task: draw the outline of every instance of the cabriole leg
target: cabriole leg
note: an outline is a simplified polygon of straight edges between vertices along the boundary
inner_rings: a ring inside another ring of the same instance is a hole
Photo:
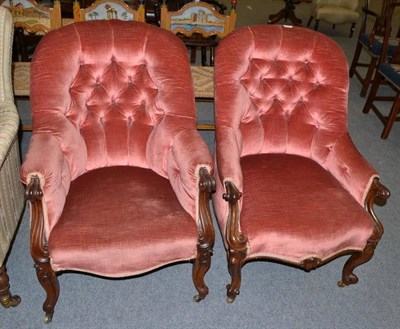
[[[211,263],[212,250],[206,250],[204,251],[199,251],[194,263],[193,268],[193,281],[196,289],[198,293],[194,298],[194,302],[198,302],[206,297],[209,291],[208,287],[205,283],[204,278],[207,271],[209,270]]]
[[[45,313],[44,322],[47,323],[51,322],[54,313],[54,309],[58,299],[60,290],[58,280],[55,273],[51,268],[49,263],[43,263],[39,265],[35,264],[36,271],[38,279],[41,285],[44,289],[46,293],[46,299],[43,305],[43,309]]]
[[[231,283],[227,285],[227,302],[232,303],[240,292],[241,280],[241,269],[245,258],[247,253],[230,250],[228,253],[228,270],[231,276]]]
[[[358,282],[358,278],[353,272],[355,268],[369,261],[373,257],[375,246],[376,248],[377,243],[372,242],[368,242],[366,247],[362,252],[354,253],[347,261],[344,266],[342,274],[342,280],[338,282],[338,287],[344,287],[352,284],[356,284]]]

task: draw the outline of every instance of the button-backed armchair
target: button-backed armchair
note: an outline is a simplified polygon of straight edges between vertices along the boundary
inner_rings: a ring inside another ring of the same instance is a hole
[[[24,198],[23,187],[19,179],[20,157],[18,139],[19,116],[13,100],[11,77],[11,52],[12,46],[13,26],[11,14],[3,7],[0,7],[0,34],[1,38],[0,47],[0,303],[6,308],[18,305],[20,301],[20,297],[11,295],[9,284],[9,278],[7,274],[5,264],[9,249],[13,239],[24,205]]]
[[[237,29],[222,40],[216,51],[215,78],[216,156],[215,174],[216,190],[213,199],[219,226],[222,231],[227,252],[228,266],[232,281],[228,286],[228,301],[232,302],[240,291],[241,279],[241,268],[247,260],[271,259],[309,270],[316,268],[339,256],[351,254],[344,266],[340,286],[355,284],[358,279],[352,270],[370,259],[383,233],[383,227],[373,211],[374,200],[388,198],[388,191],[379,182],[379,176],[358,151],[352,142],[347,129],[348,69],[346,57],[333,40],[317,32],[301,28],[267,25]]]
[[[26,195],[31,204],[31,251],[39,281],[48,295],[43,306],[46,322],[51,320],[59,294],[59,288],[56,273],[71,270],[93,273],[107,277],[125,277],[143,273],[174,262],[193,261],[193,282],[198,292],[195,301],[203,299],[209,292],[203,278],[210,265],[214,234],[209,203],[214,184],[211,174],[213,165],[210,151],[196,129],[196,113],[193,87],[186,48],[180,40],[170,32],[149,24],[132,21],[110,20],[97,20],[71,24],[46,35],[37,48],[31,67],[31,106],[33,122],[33,132],[28,151],[21,170],[22,179],[27,184]]]
[[[312,7],[312,14],[308,22],[307,26],[309,26],[314,18],[315,20],[314,30],[318,30],[320,21],[323,21],[333,25],[334,29],[336,25],[350,23],[351,25],[349,37],[352,38],[355,28],[356,24],[359,20],[360,14],[358,10],[359,4],[359,0],[313,0]]]

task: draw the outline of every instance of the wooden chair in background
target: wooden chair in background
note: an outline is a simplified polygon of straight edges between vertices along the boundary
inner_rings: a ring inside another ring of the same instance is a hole
[[[29,61],[35,47],[44,34],[54,29],[61,27],[62,23],[61,16],[61,5],[59,0],[55,0],[54,4],[48,3],[44,4],[40,4],[33,0],[21,0],[15,1],[7,0],[1,1],[0,4],[8,9],[12,14],[15,30],[13,52],[13,60],[14,62],[18,61],[27,62]],[[52,8],[48,6],[52,4]]]
[[[382,140],[388,138],[392,127],[395,122],[400,120],[399,112],[400,114],[400,43],[395,49],[391,58],[387,56],[387,49],[389,46],[389,36],[386,35],[383,42],[383,52],[386,56],[379,65],[369,94],[365,105],[363,109],[363,113],[367,113],[371,110],[373,111],[384,125],[384,129],[381,135]],[[378,92],[382,85],[390,86],[395,92],[395,96],[378,95]],[[384,110],[377,105],[383,101],[390,101],[392,105],[388,115],[384,115]],[[400,0],[392,4],[394,8],[400,7]],[[389,24],[390,20],[386,22]]]
[[[134,9],[128,6],[127,3],[122,0],[97,0],[90,5],[86,8],[81,8],[80,3],[77,1],[74,2],[73,7],[73,11],[74,21],[76,22],[88,20],[106,20],[115,19],[124,20],[145,21],[145,11],[144,0],[139,1],[138,9]]]
[[[357,79],[361,82],[362,86],[360,94],[363,98],[366,96],[369,87],[373,80],[376,69],[385,57],[391,58],[397,45],[399,44],[400,36],[400,29],[398,30],[396,35],[394,37],[391,25],[391,20],[387,21],[388,17],[392,18],[393,4],[397,1],[393,0],[384,0],[380,13],[376,13],[370,9],[370,0],[365,0],[365,4],[362,10],[364,15],[354,55],[352,61],[349,73],[350,77],[356,76]],[[370,58],[370,62],[365,62],[361,57],[362,50],[365,50]],[[383,46],[383,41],[386,35],[388,39],[388,44],[386,53],[382,52]],[[368,29],[368,24],[371,20],[374,22],[372,29]]]
[[[187,47],[201,47],[202,51],[202,65],[207,66],[206,53],[207,47],[210,52],[209,66],[214,66],[214,49],[218,43],[219,38],[224,37],[235,29],[237,16],[236,5],[237,7],[237,0],[231,0],[231,9],[229,15],[223,15],[219,13],[213,5],[202,1],[196,2],[191,2],[184,5],[179,11],[169,11],[167,5],[166,0],[163,0],[161,11],[161,27],[171,31],[180,36],[185,43]],[[191,62],[193,62],[193,51],[191,55]]]
[[[60,1],[56,0],[52,3],[40,4],[33,0],[18,0],[18,2],[9,0],[1,1],[0,5],[6,7],[11,13],[13,18],[14,26],[13,58],[12,71],[12,75],[14,96],[19,97],[29,97],[30,93],[29,89],[30,77],[30,60],[37,45],[42,37],[47,33],[62,26],[61,9]],[[22,124],[22,131],[31,131],[31,124]]]

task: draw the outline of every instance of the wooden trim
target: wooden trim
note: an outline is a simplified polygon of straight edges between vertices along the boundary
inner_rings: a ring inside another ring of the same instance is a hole
[[[40,283],[46,292],[46,299],[43,305],[45,316],[44,320],[46,323],[51,322],[56,304],[59,296],[59,284],[55,273],[51,267],[47,241],[44,230],[45,226],[43,208],[43,192],[40,184],[40,180],[38,176],[33,176],[26,189],[25,196],[26,200],[30,202],[31,206],[31,222],[30,243],[31,255],[34,261],[37,277]]]

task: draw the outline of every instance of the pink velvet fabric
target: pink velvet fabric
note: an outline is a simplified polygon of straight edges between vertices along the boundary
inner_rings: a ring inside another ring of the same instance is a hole
[[[119,277],[141,273],[175,261],[192,259],[196,256],[197,236],[197,227],[191,216],[182,208],[173,191],[168,180],[148,169],[127,166],[121,167],[117,166],[93,170],[81,176],[72,182],[62,216],[52,230],[49,241],[49,248],[51,255],[52,268],[57,271],[66,269],[77,270],[114,277]]]
[[[366,194],[374,178],[378,175],[358,151],[352,142],[347,130],[348,74],[347,61],[343,52],[332,39],[314,31],[296,27],[286,27],[277,25],[248,26],[237,30],[221,40],[216,52],[215,71],[216,162],[218,170],[215,174],[217,182],[217,190],[213,200],[221,230],[225,231],[228,209],[228,204],[221,198],[224,191],[224,182],[231,181],[242,191],[246,191],[245,180],[240,161],[245,156],[259,154],[292,154],[313,160],[333,176],[347,193],[349,197],[357,201],[361,210],[364,205]],[[240,201],[241,207],[246,197]]]
[[[181,206],[195,222],[198,218],[198,171],[201,166],[213,172],[213,162],[208,148],[196,130],[196,112],[193,86],[187,52],[181,40],[168,31],[141,22],[112,20],[75,23],[53,31],[44,37],[37,48],[31,64],[31,105],[33,124],[33,134],[28,152],[21,170],[22,180],[28,185],[33,174],[40,176],[43,192],[46,237],[51,237],[51,233],[62,215],[71,182],[95,169],[117,166],[138,167],[151,170],[158,175],[167,179]]]
[[[241,213],[241,227],[249,239],[249,253],[250,257],[262,256],[283,259],[293,262],[298,262],[311,257],[316,257],[324,260],[340,251],[361,250],[365,247],[367,239],[372,235],[373,224],[369,215],[339,183],[333,176],[313,160],[295,155],[283,154],[261,154],[242,157],[241,164],[243,175],[243,205]]]

